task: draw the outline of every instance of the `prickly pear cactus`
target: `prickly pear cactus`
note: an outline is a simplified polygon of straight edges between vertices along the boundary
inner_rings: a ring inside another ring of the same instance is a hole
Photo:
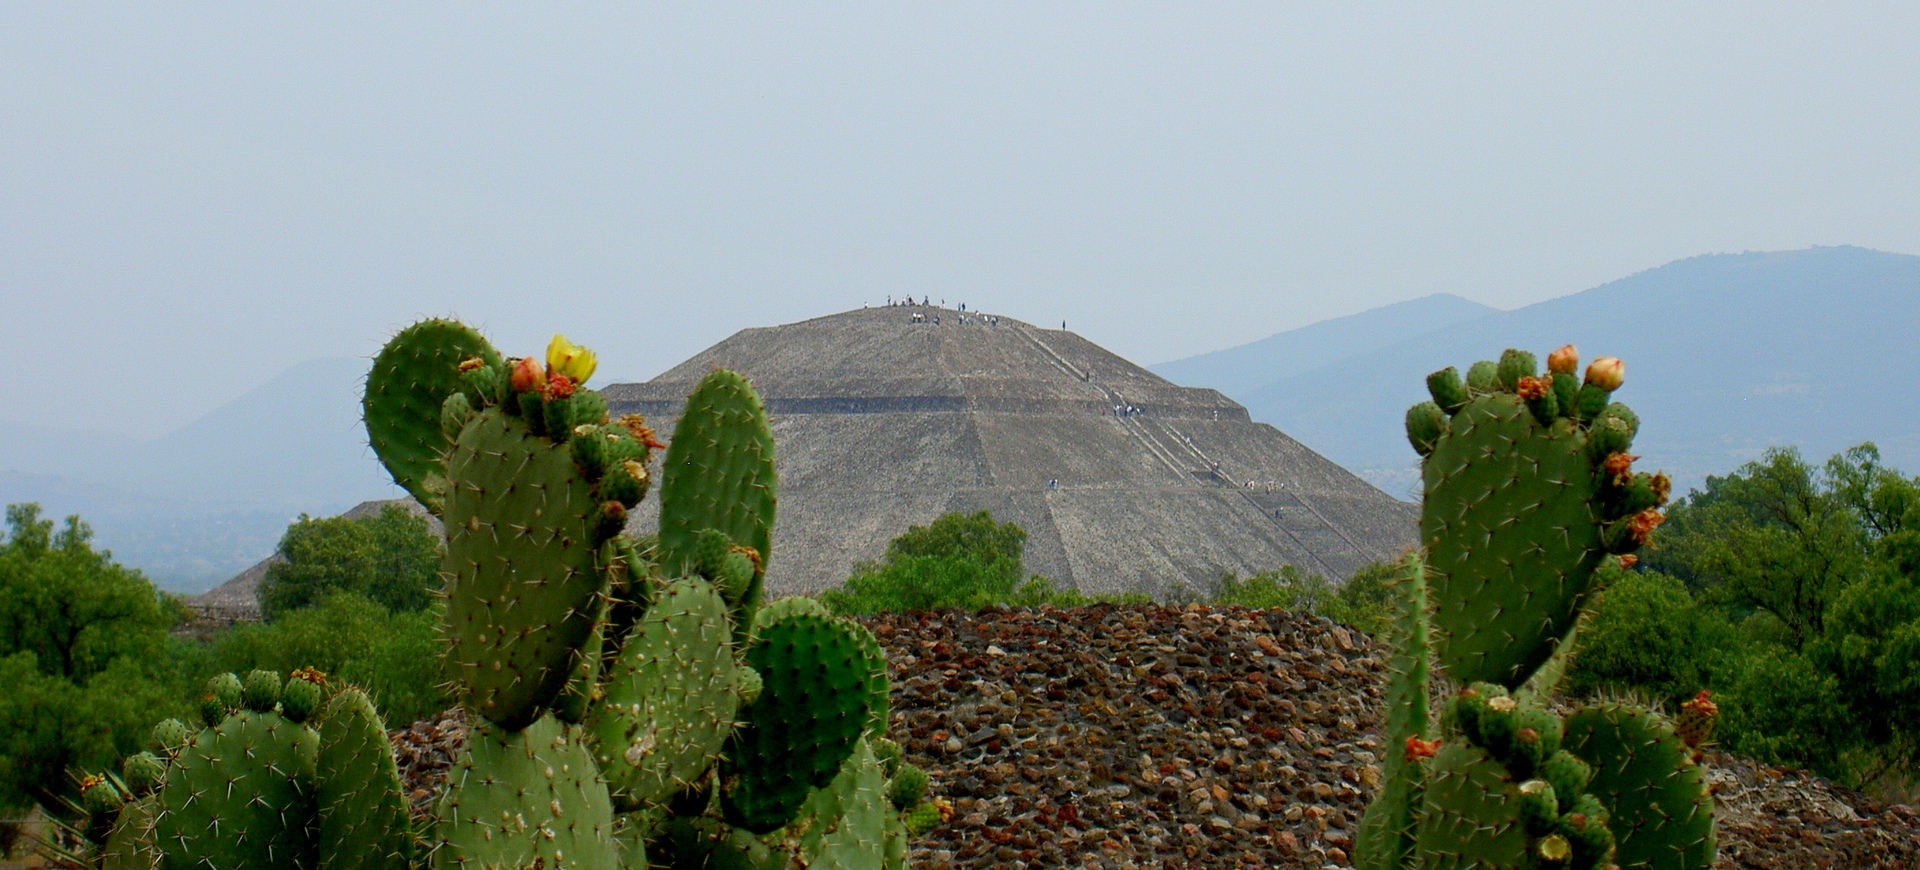
[[[379,354],[368,377],[363,409],[371,445],[398,483],[437,515],[446,485],[441,457],[446,443],[441,428],[442,407],[447,396],[460,389],[460,364],[466,359],[478,359],[493,367],[500,364],[499,354],[477,332],[458,322],[437,319],[418,322],[394,337]]]
[[[275,712],[243,710],[192,738],[175,758],[158,793],[154,815],[154,841],[163,870],[215,867],[314,867],[314,776],[319,736],[308,726],[291,722]]]
[[[1386,783],[1361,822],[1355,865],[1366,870],[1497,868],[1711,867],[1715,856],[1711,800],[1689,747],[1665,719],[1649,711],[1613,706],[1583,709],[1563,721],[1547,702],[1576,647],[1577,631],[1602,563],[1642,546],[1660,522],[1668,478],[1634,472],[1629,448],[1640,423],[1631,410],[1610,400],[1624,373],[1619,360],[1602,358],[1577,381],[1578,353],[1569,345],[1551,354],[1544,374],[1531,354],[1509,349],[1498,362],[1476,363],[1464,379],[1452,368],[1428,378],[1432,398],[1407,412],[1407,435],[1423,459],[1422,547],[1404,565],[1388,690]],[[1436,730],[1428,709],[1428,663],[1462,689],[1446,701]]]
[[[674,867],[903,867],[908,836],[947,819],[951,804],[925,801],[926,773],[871,751],[887,724],[887,676],[881,647],[868,631],[804,598],[758,607],[771,544],[775,485],[772,436],[761,401],[739,375],[716,371],[690,398],[667,457],[659,537],[650,543],[625,536],[628,513],[650,489],[649,458],[661,446],[639,417],[611,420],[604,399],[583,386],[594,370],[593,354],[556,335],[544,358],[501,358],[477,332],[437,319],[402,330],[376,359],[364,405],[369,438],[394,479],[441,517],[449,537],[444,552],[446,666],[472,721],[466,751],[456,759],[429,828],[412,829],[382,722],[369,697],[310,671],[216,676],[199,704],[205,730],[171,720],[156,727],[150,750],[125,760],[126,781],[99,775],[86,781],[94,859],[116,867],[215,868],[615,868]]]
[[[436,834],[442,842],[431,859],[435,868],[612,867],[617,863],[612,809],[605,784],[577,729],[546,716],[524,730],[512,731],[481,723],[469,735],[468,751],[456,761],[438,805]]]
[[[757,833],[768,833],[789,823],[813,790],[827,786],[848,761],[861,737],[885,729],[887,693],[884,655],[875,639],[863,626],[833,615],[812,599],[790,597],[762,609],[755,623],[755,639],[747,652],[747,661],[761,676],[764,684],[757,699],[743,712],[743,723],[721,766],[722,804],[729,822]]]
[[[776,498],[773,440],[762,403],[741,375],[720,369],[708,375],[689,397],[663,462],[659,543],[663,566],[672,573],[694,573],[701,570],[701,532],[711,530],[725,536],[724,540],[747,551],[752,570],[737,588],[723,590],[741,612],[741,624],[751,624],[752,611],[758,606],[765,572],[770,557]]]
[[[705,579],[691,578],[674,581],[656,595],[652,605],[621,649],[602,690],[603,698],[589,713],[588,727],[595,739],[595,755],[622,805],[638,806],[659,803],[692,784],[719,759],[721,749],[734,728],[744,686],[743,667],[737,659],[725,602]]]
[[[319,742],[316,787],[318,870],[405,870],[411,863],[413,844],[397,765],[382,721],[368,696],[358,688],[346,688],[327,701],[318,723]],[[317,681],[296,679],[288,682],[315,685]]]

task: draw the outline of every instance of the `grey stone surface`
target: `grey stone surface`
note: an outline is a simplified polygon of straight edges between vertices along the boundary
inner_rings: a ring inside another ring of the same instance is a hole
[[[1374,488],[1270,426],[1250,422],[1245,409],[1214,390],[1179,387],[1073,334],[1002,318],[994,326],[950,309],[917,306],[861,309],[781,326],[743,330],[646,383],[603,387],[613,414],[640,413],[667,436],[686,394],[715,367],[740,371],[759,389],[772,417],[780,475],[779,514],[768,580],[770,595],[812,593],[839,584],[859,561],[879,558],[891,538],[950,511],[991,510],[998,520],[1019,522],[1030,534],[1025,569],[1091,593],[1142,591],[1158,595],[1180,584],[1209,592],[1225,570],[1244,575],[1292,564],[1307,572],[1342,579],[1369,562],[1393,558],[1415,543],[1416,508]],[[635,533],[654,528],[658,506],[649,498],[629,523]],[[1115,404],[1135,406],[1135,414],[1115,416]]]

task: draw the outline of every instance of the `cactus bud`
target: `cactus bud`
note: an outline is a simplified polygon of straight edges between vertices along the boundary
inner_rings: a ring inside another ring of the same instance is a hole
[[[1605,391],[1612,392],[1621,386],[1624,376],[1624,364],[1619,358],[1603,357],[1594,361],[1588,368],[1585,375],[1585,383],[1596,386]]]
[[[1443,715],[1443,726],[1450,731],[1456,731],[1466,737],[1469,741],[1477,744],[1480,740],[1479,723],[1487,708],[1485,695],[1473,687],[1469,687],[1459,691],[1448,703]]]
[[[1499,388],[1498,382],[1499,366],[1492,361],[1483,360],[1475,363],[1469,368],[1466,380],[1470,393],[1477,394],[1496,392]]]
[[[1589,867],[1610,859],[1614,851],[1615,841],[1608,824],[1608,815],[1605,808],[1594,795],[1582,794],[1574,801],[1570,811],[1561,818],[1559,832],[1570,841],[1576,861]]]
[[[1547,364],[1548,372],[1558,374],[1572,374],[1577,370],[1579,359],[1579,354],[1575,346],[1571,344],[1566,344],[1549,354]]]
[[[1561,866],[1567,861],[1572,852],[1570,844],[1566,838],[1558,834],[1549,834],[1538,841],[1535,846],[1535,851],[1545,866]]]
[[[1561,414],[1576,418],[1580,417],[1578,406],[1580,387],[1578,379],[1572,374],[1555,372],[1551,374],[1554,395]]]
[[[1549,783],[1558,797],[1563,813],[1569,809],[1576,798],[1584,792],[1592,777],[1592,769],[1586,762],[1563,749],[1549,757],[1547,761],[1540,766],[1539,777]]]
[[[169,718],[155,725],[151,733],[148,748],[155,754],[171,755],[186,743],[192,732],[184,722],[175,718]]]
[[[440,419],[440,426],[443,437],[450,443],[456,441],[461,431],[474,416],[475,408],[469,395],[464,392],[456,392],[448,395],[442,405]]]
[[[513,361],[509,382],[513,390],[518,393],[537,393],[545,387],[547,379],[546,370],[536,361],[531,358],[518,358]]]
[[[1526,403],[1538,422],[1544,425],[1551,425],[1560,412],[1557,394],[1553,391],[1553,383],[1549,378],[1528,376],[1519,379],[1516,386],[1516,392]]]
[[[1427,377],[1427,385],[1434,402],[1444,411],[1451,415],[1467,403],[1469,396],[1457,368],[1449,367],[1431,374]]]
[[[1675,732],[1687,746],[1696,750],[1710,739],[1716,723],[1718,709],[1707,690],[1701,690],[1695,697],[1681,705],[1681,713],[1675,725]]]
[[[211,692],[207,692],[202,695],[198,702],[198,709],[202,722],[208,727],[213,727],[219,725],[233,708],[224,703],[218,696]]]
[[[1404,757],[1407,762],[1415,762],[1435,756],[1440,745],[1440,740],[1422,740],[1415,736],[1409,736],[1405,742]]]
[[[577,389],[576,383],[570,378],[563,374],[553,374],[547,381],[541,390],[548,401],[570,398],[574,395]]]
[[[612,538],[624,530],[628,516],[627,507],[617,500],[607,500],[600,503],[600,512],[597,520],[595,534],[602,540]]]
[[[584,383],[594,372],[598,363],[593,352],[583,347],[571,343],[563,335],[555,334],[550,342],[546,356],[548,371],[554,375],[568,377],[575,385]]]
[[[214,698],[228,709],[235,709],[241,705],[243,690],[239,677],[229,672],[210,677],[206,685],[207,690]]]
[[[1593,421],[1589,430],[1589,447],[1594,456],[1603,457],[1625,452],[1631,446],[1634,433],[1624,420],[1612,416],[1603,416]]]
[[[1520,379],[1534,376],[1539,372],[1536,358],[1532,353],[1516,349],[1509,349],[1504,351],[1498,364],[1497,377],[1499,386],[1508,391],[1517,391]]]
[[[1544,833],[1553,829],[1560,816],[1557,797],[1551,785],[1544,780],[1534,779],[1521,783],[1517,790],[1520,796],[1520,815],[1528,830],[1536,834]]]
[[[902,762],[893,778],[888,782],[887,789],[888,797],[897,810],[907,810],[917,805],[926,792],[929,782],[929,776],[925,771],[909,763]]]
[[[472,406],[476,409],[499,403],[502,383],[501,372],[496,366],[489,365],[478,358],[472,358],[461,364],[459,379],[462,391],[466,394]]]
[[[261,669],[250,671],[245,681],[243,692],[243,701],[248,708],[258,712],[271,712],[279,703],[282,686],[282,680],[277,673]]]
[[[764,680],[757,671],[750,667],[746,667],[739,670],[738,694],[743,704],[751,705],[758,699],[764,688]]]
[[[1414,449],[1423,457],[1431,454],[1440,436],[1446,429],[1447,417],[1441,407],[1433,401],[1418,403],[1407,411],[1405,422],[1407,436]]]
[[[304,667],[293,672],[292,677],[286,683],[281,701],[282,713],[290,720],[297,723],[307,720],[321,703],[325,681],[324,674],[312,667]]]
[[[110,815],[118,812],[125,802],[125,798],[113,784],[103,776],[91,775],[84,778],[80,785],[83,803],[89,812],[102,815]]]
[[[141,752],[129,756],[123,761],[122,778],[134,794],[142,796],[149,793],[160,784],[165,775],[165,763],[151,752]]]

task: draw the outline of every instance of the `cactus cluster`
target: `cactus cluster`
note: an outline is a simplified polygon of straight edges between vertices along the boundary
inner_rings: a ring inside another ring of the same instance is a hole
[[[1624,375],[1619,359],[1600,358],[1577,379],[1578,354],[1570,344],[1551,354],[1544,374],[1531,353],[1508,349],[1499,361],[1477,362],[1464,378],[1452,367],[1427,378],[1432,399],[1408,410],[1407,437],[1423,459],[1421,543],[1401,571],[1386,700],[1389,753],[1383,764],[1384,785],[1360,823],[1355,863],[1364,870],[1428,870],[1432,868],[1706,868],[1716,855],[1711,799],[1693,747],[1711,729],[1712,704],[1703,698],[1683,713],[1680,729],[1653,710],[1602,702],[1561,713],[1550,696],[1572,654],[1585,606],[1597,590],[1597,569],[1609,558],[1628,565],[1660,521],[1670,485],[1665,475],[1635,472],[1630,448],[1639,424],[1633,412],[1610,398]],[[1428,694],[1434,669],[1455,689],[1435,713]]]
[[[923,800],[928,780],[885,737],[888,689],[884,656],[869,631],[802,598],[760,604],[775,514],[773,444],[765,412],[749,384],[732,372],[714,372],[690,396],[665,458],[657,539],[627,536],[627,514],[651,489],[649,458],[663,446],[639,417],[610,420],[604,399],[582,385],[594,370],[594,355],[556,336],[544,360],[502,357],[477,332],[456,322],[429,319],[400,332],[375,359],[364,402],[370,442],[396,481],[442,519],[448,538],[443,558],[445,669],[473,723],[428,826],[411,825],[382,722],[365,694],[311,672],[215,677],[202,704],[204,729],[171,720],[156,727],[153,750],[127,759],[122,776],[90,777],[84,791],[99,867],[374,868],[905,867],[907,837],[937,822],[946,808]]]

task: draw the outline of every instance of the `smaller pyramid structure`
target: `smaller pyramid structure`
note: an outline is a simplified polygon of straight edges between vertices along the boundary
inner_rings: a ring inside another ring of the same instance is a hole
[[[759,390],[772,420],[779,474],[778,517],[768,580],[771,595],[812,593],[841,584],[862,561],[879,559],[891,538],[949,512],[988,510],[1001,522],[1015,521],[1028,532],[1025,569],[1091,594],[1139,591],[1159,596],[1181,587],[1211,591],[1225,571],[1244,576],[1286,567],[1340,580],[1372,561],[1393,559],[1415,544],[1417,509],[1382,492],[1275,429],[1250,420],[1245,409],[1214,390],[1180,387],[1068,331],[1043,329],[1010,318],[929,306],[889,306],[855,310],[786,325],[742,330],[646,383],[610,385],[601,390],[614,414],[641,413],[662,433],[670,433],[688,392],[716,367],[739,371]],[[657,524],[657,502],[648,498],[630,521],[630,529],[651,529]]]

